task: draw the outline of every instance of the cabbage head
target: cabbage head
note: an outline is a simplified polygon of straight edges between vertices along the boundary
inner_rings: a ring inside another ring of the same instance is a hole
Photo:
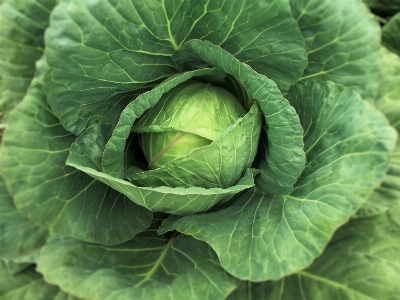
[[[274,300],[399,299],[400,265],[400,147],[397,139],[400,128],[400,45],[400,11],[394,3],[354,0],[212,0],[0,0],[0,151],[0,299],[89,299],[104,300],[269,299]]]

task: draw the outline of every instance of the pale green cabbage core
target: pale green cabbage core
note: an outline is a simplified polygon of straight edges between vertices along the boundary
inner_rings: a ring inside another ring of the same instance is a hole
[[[168,131],[164,132],[146,133],[141,134],[140,144],[143,152],[150,154],[145,156],[147,157],[149,169],[155,169],[160,167],[174,159],[177,158],[188,155],[192,150],[209,145],[212,141],[191,133],[176,131]]]
[[[244,109],[235,96],[224,89],[210,84],[197,81],[189,81],[163,96],[158,103],[139,120],[133,127],[140,132],[139,137],[140,146],[148,162],[149,169],[156,169],[173,160],[187,155],[193,150],[210,144],[219,138],[223,132],[246,114]]]

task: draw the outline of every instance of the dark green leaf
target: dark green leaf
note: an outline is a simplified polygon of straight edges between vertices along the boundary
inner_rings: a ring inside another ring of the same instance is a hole
[[[47,230],[45,230],[39,227],[22,214],[16,209],[12,197],[8,192],[3,178],[0,176],[0,238],[0,255],[1,259],[14,260],[22,259],[22,261],[33,261],[28,257],[31,255],[35,255],[46,241],[48,234]]]
[[[305,40],[305,45],[308,55],[308,66],[304,72],[302,80],[331,80],[357,90],[365,99],[373,100],[377,92],[380,67],[379,49],[380,43],[380,27],[361,0],[339,0],[335,1],[313,0],[291,0],[292,11]]]
[[[275,282],[268,282],[256,288],[266,290],[265,297],[271,300],[283,299],[288,300],[318,300],[322,299],[331,300],[341,299],[346,300],[400,300],[400,261],[399,257],[400,245],[399,233],[400,229],[400,205],[382,214],[366,218],[353,220],[338,231],[324,253],[308,268],[294,275]]]
[[[33,300],[31,299],[40,300],[53,300],[55,296],[60,292],[57,286],[47,284],[43,279],[40,274],[35,272],[34,267],[30,267],[30,268],[22,272],[15,275],[11,275],[7,270],[5,266],[0,259],[0,300]]]
[[[44,44],[44,31],[48,25],[50,12],[56,4],[56,0],[5,0],[0,7],[0,102],[0,107],[6,119],[9,113],[16,104],[21,101],[33,77],[35,70],[35,62],[39,59],[43,52]]]
[[[123,242],[150,226],[152,217],[151,212],[135,204],[123,195],[80,171],[65,165],[69,150],[76,137],[65,130],[51,111],[46,101],[41,82],[45,67],[41,61],[40,71],[30,88],[27,95],[17,109],[10,115],[8,128],[4,138],[2,166],[3,176],[14,198],[18,210],[27,216],[36,223],[62,235],[77,237],[84,240],[106,244],[115,244]]]
[[[14,275],[21,272],[21,271],[25,270],[32,265],[32,263],[26,262],[15,262],[14,260],[10,260],[2,259],[3,262],[6,268],[11,275]]]
[[[291,15],[288,0],[275,1],[243,0],[226,1],[222,0],[178,0],[170,3],[158,0],[80,1],[67,0],[62,2],[52,13],[51,25],[46,34],[46,57],[50,66],[46,87],[50,105],[66,129],[76,134],[80,134],[92,124],[96,122],[96,118],[104,108],[111,105],[108,99],[117,92],[134,90],[178,72],[171,58],[172,54],[187,40],[194,39],[207,40],[222,47],[262,74],[266,74],[275,80],[281,88],[287,90],[290,85],[298,81],[307,63],[301,34]]]
[[[391,51],[397,54],[398,55],[400,55],[400,12],[399,12],[389,20],[389,22],[383,27],[382,34],[382,45],[384,46]],[[399,5],[400,7],[400,2]]]
[[[54,284],[60,285],[62,289],[78,295],[83,298],[100,300],[129,299],[135,300],[144,299],[172,299],[208,299],[212,300],[223,299],[240,283],[237,279],[225,272],[218,262],[217,256],[208,245],[191,237],[180,235],[167,240],[162,236],[157,235],[153,229],[140,234],[133,239],[123,244],[117,246],[107,247],[71,239],[54,238],[44,249],[38,264],[38,269],[43,273],[46,280]]]
[[[363,2],[369,6],[372,10],[375,13],[383,17],[390,16],[391,16],[400,11],[400,1],[398,0],[363,0]]]

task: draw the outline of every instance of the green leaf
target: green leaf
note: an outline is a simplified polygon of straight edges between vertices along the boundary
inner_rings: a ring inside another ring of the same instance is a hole
[[[304,49],[304,42],[298,27],[292,16],[288,0],[275,1],[271,0],[261,1],[257,0],[243,1],[239,0],[229,1],[217,0],[219,1],[203,1],[207,6],[208,13],[196,23],[186,40],[180,40],[180,46],[192,39],[198,39],[208,41],[227,51],[240,61],[248,65],[259,73],[267,76],[276,82],[277,86],[283,91],[287,91],[292,84],[298,81],[307,64],[306,53]],[[193,7],[197,1],[185,1]],[[182,25],[177,22],[177,27]]]
[[[376,188],[368,199],[357,213],[356,217],[362,217],[374,215],[382,212],[391,208],[392,207],[400,204],[400,140],[398,140],[396,147],[392,154],[390,163],[390,167],[383,180],[380,186]]]
[[[207,189],[198,187],[182,188],[172,188],[164,186],[154,188],[148,187],[137,187],[127,181],[113,177],[105,173],[98,171],[90,166],[87,159],[83,161],[79,160],[80,153],[84,148],[73,147],[72,155],[68,158],[67,164],[76,168],[88,174],[94,178],[104,183],[123,194],[135,203],[155,212],[165,212],[178,215],[182,215],[196,213],[206,211],[213,207],[214,205],[228,201],[236,194],[254,186],[253,171],[247,170],[243,177],[233,186],[226,189],[216,188]],[[93,125],[89,130],[94,130],[98,126]],[[87,135],[91,135],[89,131]]]
[[[57,286],[47,284],[43,279],[40,274],[35,272],[33,266],[23,272],[15,275],[11,275],[7,270],[5,266],[0,259],[0,300],[52,300],[60,292]]]
[[[152,218],[151,212],[134,204],[123,195],[83,173],[75,169],[65,165],[69,150],[76,137],[65,130],[48,106],[41,82],[43,73],[46,69],[43,61],[40,62],[38,74],[22,103],[16,108],[10,116],[7,130],[3,142],[2,173],[8,187],[14,198],[17,209],[41,226],[61,235],[77,237],[84,240],[106,244],[115,244],[123,242],[150,226]]]
[[[382,47],[381,51],[382,61],[382,71],[379,92],[374,105],[385,114],[392,126],[396,128],[397,132],[400,133],[400,73],[400,57],[393,53]],[[385,210],[400,203],[400,139],[398,139],[396,147],[391,156],[390,167],[382,183],[372,194],[357,214],[357,216],[368,216],[383,212]]]
[[[54,298],[54,300],[79,300],[83,298],[79,298],[70,294],[67,294],[67,293],[60,290]]]
[[[110,300],[115,299],[208,299],[212,300],[223,299],[238,285],[239,280],[225,272],[219,264],[217,257],[208,245],[191,237],[179,235],[168,240],[163,236],[157,235],[153,229],[140,234],[131,240],[123,244],[109,247],[92,244],[68,238],[60,238],[54,237],[44,249],[38,264],[38,268],[47,281],[58,285],[64,290],[86,299]]]
[[[23,263],[16,262],[12,260],[1,259],[10,275],[14,275],[19,273],[24,270],[25,270],[29,267],[32,266],[32,263],[23,262]]]
[[[388,23],[385,24],[382,31],[382,45],[384,46],[391,51],[397,54],[398,55],[400,55],[400,12],[399,12],[390,19]],[[400,2],[399,5],[400,6]],[[400,11],[400,7],[399,8]]]
[[[392,126],[400,133],[400,85],[398,84],[400,80],[400,57],[397,55],[389,51],[385,48],[381,47],[382,68],[381,75],[379,83],[379,92],[376,98],[375,105],[381,111],[382,111],[389,120]]]
[[[188,72],[172,76],[152,90],[143,94],[125,108],[115,129],[109,125],[103,124],[93,125],[78,138],[71,148],[70,155],[67,160],[67,164],[76,168],[103,182],[126,196],[134,202],[153,211],[161,211],[181,215],[204,211],[209,209],[219,202],[225,202],[237,193],[254,186],[253,174],[249,169],[235,185],[226,189],[216,188],[205,189],[200,187],[180,188],[172,188],[164,186],[155,188],[147,187],[138,187],[129,182],[122,179],[126,168],[126,159],[125,148],[133,123],[149,108],[155,105],[164,93],[181,83],[195,76],[212,75],[222,76],[220,70],[214,68]]]
[[[118,92],[129,91],[145,86],[154,81],[168,77],[178,71],[171,58],[172,54],[187,40],[194,39],[207,40],[222,47],[244,62],[275,80],[281,88],[287,90],[290,85],[298,81],[307,63],[303,40],[296,23],[292,18],[288,0],[276,1],[264,1],[252,0],[244,2],[240,0],[225,1],[181,0],[171,2],[156,0],[130,0],[112,1],[90,0],[76,1],[68,0],[61,3],[52,13],[50,27],[46,34],[46,58],[50,66],[50,71],[47,77],[46,89],[51,107],[66,129],[78,135],[95,122],[98,112],[111,105],[108,98]]]
[[[182,217],[171,217],[163,222],[160,233],[175,229],[208,243],[217,253],[222,266],[229,272],[238,278],[252,281],[275,280],[298,271],[308,266],[324,249],[336,229],[347,221],[357,210],[376,186],[380,183],[388,167],[390,151],[394,148],[396,134],[387,121],[373,106],[362,100],[356,92],[329,82],[308,82],[292,87],[288,95],[290,102],[296,109],[305,130],[304,141],[307,158],[307,164],[293,191],[289,195],[277,196],[269,196],[255,191],[245,194],[228,207],[215,212]]]
[[[264,116],[265,121],[268,127],[267,131],[268,137],[268,146],[265,150],[265,163],[257,167],[262,170],[256,179],[257,187],[272,195],[288,193],[292,190],[293,186],[304,167],[305,157],[303,149],[302,130],[299,119],[295,111],[281,94],[274,82],[266,77],[257,73],[247,65],[238,61],[237,59],[219,47],[208,42],[204,42],[197,40],[191,40],[183,45],[173,56],[176,63],[183,69],[189,68],[192,65],[203,63],[222,69],[226,73],[232,75],[245,89],[249,97],[257,101]]]
[[[238,300],[238,299],[242,300],[265,299],[266,299],[266,294],[267,296],[270,292],[269,281],[260,283],[248,281],[241,281],[240,285],[227,297],[227,300]],[[270,298],[267,299],[270,300]]]
[[[308,54],[308,65],[304,72],[302,81],[315,80],[331,80],[355,89],[366,99],[373,100],[377,92],[380,67],[379,49],[380,43],[380,27],[378,23],[361,0],[348,1],[344,0],[335,1],[313,0],[291,0],[293,14],[304,37],[306,50]]]
[[[78,300],[83,299],[72,295],[60,290],[57,294],[52,300]]]
[[[294,300],[302,299],[313,300],[321,299],[332,300],[340,299],[351,300],[376,300],[389,299],[396,300],[400,299],[400,261],[399,257],[400,245],[399,233],[400,229],[400,205],[382,214],[366,218],[352,220],[338,231],[322,255],[308,268],[294,275],[275,282],[265,283],[263,289],[267,298],[273,300],[277,299]]]
[[[375,13],[381,16],[390,16],[400,11],[400,1],[398,0],[363,0],[363,2],[369,6],[373,11]]]
[[[45,230],[39,227],[18,211],[15,207],[12,197],[7,190],[3,177],[0,175],[0,229],[0,257],[4,260],[14,261],[13,260],[31,261],[28,256],[35,255],[46,241],[48,234],[47,230]]]
[[[50,12],[56,4],[56,0],[5,0],[0,7],[0,83],[0,107],[6,119],[9,113],[17,103],[21,101],[33,77],[35,70],[35,62],[39,59],[43,52],[44,44],[44,31],[48,25],[48,21]]]

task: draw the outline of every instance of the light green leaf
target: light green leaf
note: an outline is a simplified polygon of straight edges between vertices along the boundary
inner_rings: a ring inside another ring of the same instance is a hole
[[[177,131],[190,133],[209,140],[213,141],[217,140],[226,129],[246,114],[238,99],[232,93],[218,85],[202,82],[198,80],[188,80],[167,93],[165,93],[160,101],[143,115],[133,126],[133,131],[138,133],[151,132]]]
[[[45,282],[40,274],[35,272],[34,267],[30,267],[30,268],[22,272],[15,275],[11,275],[7,270],[5,266],[0,259],[0,300],[33,300],[31,299],[40,300],[53,300],[55,296],[59,293],[58,286],[50,285]]]
[[[398,139],[396,147],[391,156],[390,165],[389,169],[384,178],[380,186],[374,190],[368,199],[360,209],[355,217],[363,217],[377,214],[382,212],[396,205],[400,205],[400,139]]]
[[[171,217],[162,223],[161,233],[174,229],[206,242],[217,252],[222,266],[229,272],[239,278],[252,281],[275,280],[298,271],[308,266],[323,250],[336,229],[347,221],[357,210],[376,186],[380,183],[388,167],[390,151],[394,148],[396,134],[387,121],[373,106],[362,100],[356,92],[329,82],[309,82],[292,87],[288,95],[290,103],[295,107],[305,131],[304,139],[307,162],[306,166],[294,189],[290,194],[281,196],[269,196],[255,191],[245,194],[228,207],[215,212],[182,217]]]
[[[237,184],[246,169],[250,168],[257,150],[258,143],[261,127],[261,113],[257,104],[254,104],[248,113],[234,124],[226,129],[224,133],[215,141],[209,145],[193,150],[188,155],[175,159],[167,164],[155,170],[151,170],[143,172],[138,172],[129,176],[130,181],[139,186],[148,186],[155,187],[159,186],[184,187],[225,188],[225,189]]]
[[[240,285],[227,297],[227,300],[251,300],[258,299],[267,300],[266,295],[268,295],[269,294],[271,289],[269,285],[269,281],[260,283],[248,281],[241,281]],[[269,298],[268,298],[268,300],[273,300]],[[284,299],[279,299],[282,300],[286,300]]]
[[[261,165],[256,167],[260,169],[261,173],[257,176],[256,181],[257,187],[272,195],[288,193],[292,190],[293,186],[304,167],[305,157],[303,149],[302,130],[299,119],[295,111],[283,97],[273,81],[251,69],[248,65],[240,62],[234,57],[219,47],[208,42],[204,42],[197,40],[191,40],[183,45],[173,56],[176,63],[183,69],[187,68],[193,65],[204,63],[221,69],[226,73],[232,75],[244,88],[249,97],[257,101],[260,107],[267,125],[268,142],[268,146],[265,150],[265,159]]]
[[[51,300],[78,300],[82,299],[67,293],[61,290],[57,293],[57,295]]]
[[[379,83],[379,92],[376,98],[375,104],[380,111],[382,111],[389,120],[392,126],[400,133],[400,87],[399,83],[400,79],[400,57],[397,55],[389,51],[385,47],[381,47],[381,51],[382,67],[381,75]]]
[[[9,113],[16,104],[21,101],[33,77],[35,70],[35,61],[39,59],[43,52],[44,44],[44,31],[48,25],[48,21],[50,12],[56,4],[56,0],[5,0],[0,6],[0,91],[0,108],[7,120]]]
[[[9,125],[3,141],[2,173],[7,185],[14,198],[17,209],[41,226],[59,234],[67,236],[72,236],[85,240],[107,244],[115,244],[123,242],[150,226],[152,217],[151,212],[135,204],[124,196],[80,171],[65,165],[69,150],[76,137],[65,130],[51,111],[46,101],[41,82],[43,73],[46,69],[41,60],[38,74],[22,103],[14,110],[9,119]]]
[[[62,289],[86,299],[107,300],[122,299],[131,300],[150,299],[199,299],[222,300],[238,285],[239,280],[230,275],[219,265],[217,257],[208,245],[191,237],[179,235],[168,240],[163,236],[157,235],[153,229],[140,234],[131,240],[123,244],[109,247],[86,243],[78,240],[54,237],[44,249],[38,264],[38,270],[43,273],[46,281],[59,285]]]
[[[47,230],[45,230],[39,227],[18,211],[15,207],[12,196],[9,193],[2,176],[0,176],[0,229],[0,258],[7,260],[16,260],[23,258],[24,256],[29,260],[26,256],[33,255],[39,251],[41,247],[46,241],[48,234]]]
[[[399,257],[400,245],[399,233],[400,229],[400,205],[382,214],[366,218],[352,220],[338,231],[322,255],[308,268],[294,275],[275,282],[268,282],[256,288],[266,290],[265,297],[271,300],[283,299],[288,300],[318,300],[322,299],[331,300],[341,299],[346,300],[400,300],[400,261]]]
[[[382,70],[378,95],[374,105],[385,114],[392,126],[396,128],[397,132],[400,133],[400,57],[383,47],[381,48],[382,64]],[[357,216],[366,216],[380,213],[387,209],[400,203],[400,139],[398,139],[396,147],[391,156],[390,167],[382,183],[372,194],[357,214]]]
[[[379,49],[380,43],[380,27],[378,23],[361,0],[348,1],[344,0],[333,1],[315,0],[291,0],[293,14],[303,35],[308,56],[308,65],[304,72],[302,81],[315,80],[331,80],[357,90],[366,99],[373,100],[377,92],[380,67]]]
[[[174,160],[190,154],[193,150],[210,145],[213,141],[188,132],[167,130],[163,132],[148,132],[136,135],[138,144],[143,153],[146,158],[144,162],[145,167],[140,171],[149,169],[153,170],[157,169]]]
[[[382,31],[382,45],[384,46],[391,51],[397,54],[398,55],[400,55],[400,12],[399,12],[390,19],[388,23],[385,24]],[[400,2],[399,5],[400,6]],[[400,11],[400,7],[399,8]]]
[[[290,85],[298,81],[307,63],[303,40],[296,23],[292,18],[288,0],[274,1],[249,0],[244,2],[240,0],[225,1],[221,0],[178,0],[173,2],[160,0],[125,0],[117,1],[85,0],[79,1],[67,0],[58,5],[52,14],[50,27],[46,34],[46,58],[50,66],[50,71],[47,77],[46,92],[49,96],[49,102],[53,110],[67,130],[79,134],[96,121],[96,117],[113,103],[108,99],[117,92],[131,91],[178,72],[171,58],[172,54],[186,41],[192,39],[207,40],[222,47],[239,59],[275,80],[281,88],[287,90]]]

